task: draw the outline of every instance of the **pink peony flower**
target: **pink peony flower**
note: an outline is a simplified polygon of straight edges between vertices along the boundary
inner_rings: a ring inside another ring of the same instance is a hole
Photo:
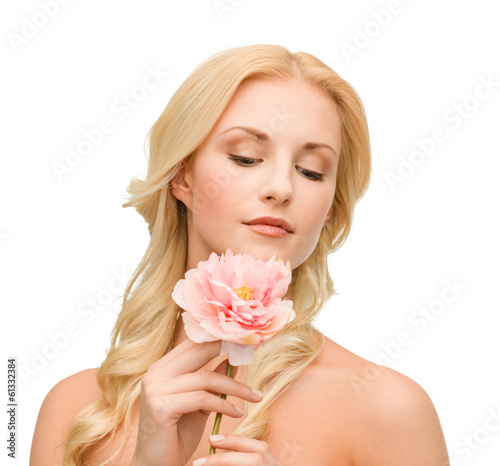
[[[285,264],[274,256],[268,261],[257,260],[247,253],[234,255],[229,249],[219,257],[213,252],[207,261],[199,262],[197,268],[187,271],[184,279],[178,281],[171,296],[184,311],[182,315],[185,331],[189,338],[198,343],[219,340],[223,341],[220,356],[229,353],[229,362],[233,367],[253,362],[255,348],[266,341],[295,318],[292,301],[281,299],[286,292],[291,280],[290,263]]]

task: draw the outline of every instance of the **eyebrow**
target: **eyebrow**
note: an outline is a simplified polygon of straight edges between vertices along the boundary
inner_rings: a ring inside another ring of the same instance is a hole
[[[236,127],[231,127],[221,132],[219,136],[233,130],[237,130],[244,131],[250,134],[258,139],[259,141],[269,143],[270,139],[267,133],[261,131],[251,127],[239,126],[234,126]],[[327,148],[331,150],[337,156],[336,151],[329,145],[323,143],[313,142],[307,142],[303,145],[303,149],[308,150],[312,150],[318,148]]]

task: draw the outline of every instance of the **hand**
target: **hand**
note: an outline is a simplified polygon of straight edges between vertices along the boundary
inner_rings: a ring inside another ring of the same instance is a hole
[[[210,440],[211,445],[215,447],[234,451],[223,453],[216,453],[205,458],[201,458],[193,462],[193,466],[205,465],[210,466],[214,465],[221,466],[233,466],[237,465],[244,466],[278,466],[277,462],[274,458],[269,448],[269,445],[265,442],[242,436],[232,434],[225,436],[225,440],[217,441]],[[207,462],[203,462],[206,458]]]
[[[202,437],[208,417],[211,411],[219,412],[235,418],[243,416],[232,403],[221,398],[221,394],[232,395],[251,402],[258,402],[262,400],[247,385],[240,383],[225,375],[229,361],[225,360],[214,370],[199,370],[220,354],[221,341],[197,343],[187,339],[149,367],[142,379],[141,388],[139,422],[136,447],[132,464],[143,466],[178,466],[186,464],[196,449]],[[237,371],[237,367],[233,367],[233,376]]]

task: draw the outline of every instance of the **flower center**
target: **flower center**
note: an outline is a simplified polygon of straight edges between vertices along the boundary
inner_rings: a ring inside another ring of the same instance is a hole
[[[251,299],[252,299],[252,290],[249,286],[244,285],[239,288],[234,290],[240,299],[247,301]]]

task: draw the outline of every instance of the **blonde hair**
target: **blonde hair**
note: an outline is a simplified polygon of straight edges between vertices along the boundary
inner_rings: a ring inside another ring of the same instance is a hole
[[[305,79],[325,92],[335,104],[341,123],[341,145],[332,215],[322,231],[316,247],[308,259],[295,269],[287,297],[293,300],[296,319],[255,352],[254,362],[247,369],[247,384],[264,392],[264,400],[257,404],[245,403],[246,417],[234,433],[261,440],[266,436],[269,426],[268,407],[316,358],[324,345],[324,336],[311,324],[326,300],[336,293],[327,266],[327,256],[343,244],[350,231],[354,206],[368,188],[371,170],[369,133],[363,104],[353,87],[320,60],[305,52],[292,53],[284,46],[265,44],[231,48],[217,53],[198,66],[179,87],[148,134],[149,152],[147,173],[144,180],[133,178],[127,190],[131,195],[123,207],[134,207],[147,223],[151,239],[143,258],[131,278],[124,293],[122,308],[112,333],[110,346],[96,376],[103,395],[98,401],[84,409],[74,420],[65,446],[64,465],[84,465],[86,455],[97,442],[112,438],[119,426],[125,426],[125,440],[130,432],[132,407],[140,395],[141,378],[151,364],[173,349],[180,310],[171,297],[174,286],[186,273],[187,229],[185,208],[173,195],[169,188],[171,180],[179,173],[183,161],[196,150],[205,139],[243,81],[251,77],[262,78]]]

